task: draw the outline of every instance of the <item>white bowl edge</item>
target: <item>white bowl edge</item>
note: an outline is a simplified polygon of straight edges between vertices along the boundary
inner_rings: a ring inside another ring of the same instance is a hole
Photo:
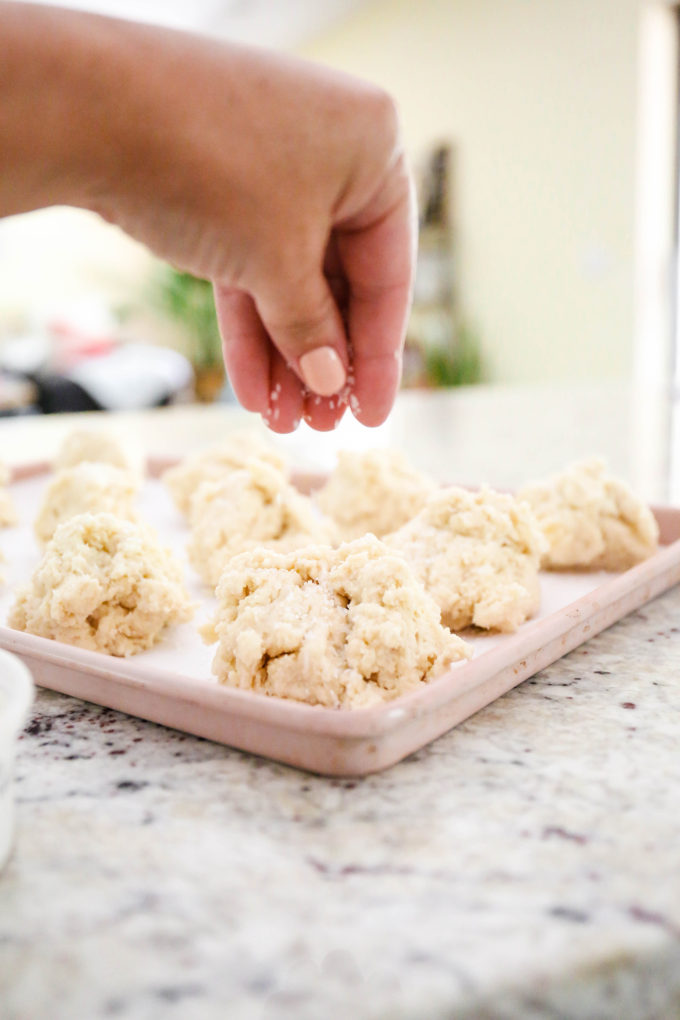
[[[10,739],[14,739],[25,723],[34,695],[34,683],[30,672],[26,666],[18,657],[0,648],[0,733],[9,733]]]

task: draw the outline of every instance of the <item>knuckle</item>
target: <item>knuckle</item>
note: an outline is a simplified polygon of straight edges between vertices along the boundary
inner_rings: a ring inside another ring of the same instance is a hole
[[[284,308],[277,322],[272,323],[272,328],[283,338],[293,345],[302,347],[309,346],[306,342],[314,343],[314,338],[323,332],[327,332],[328,320],[332,313],[331,300],[317,300],[308,304],[296,303],[293,307]]]
[[[375,129],[379,130],[381,134],[389,144],[393,144],[399,134],[399,116],[396,102],[393,96],[386,90],[378,86],[373,86],[368,95],[367,108],[372,119],[372,124]]]

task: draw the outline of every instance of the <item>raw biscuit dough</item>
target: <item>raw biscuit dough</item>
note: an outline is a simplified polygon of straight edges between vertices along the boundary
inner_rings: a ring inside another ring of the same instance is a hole
[[[72,467],[83,462],[91,462],[108,463],[125,470],[133,470],[132,465],[117,440],[109,432],[86,429],[76,429],[69,433],[64,440],[54,461],[54,469],[57,471]]]
[[[12,499],[6,488],[10,479],[10,474],[9,470],[5,464],[0,461],[0,528],[10,526],[16,524],[18,520],[18,516]]]
[[[107,512],[128,520],[135,520],[136,480],[131,474],[111,464],[85,461],[58,472],[47,487],[34,527],[35,535],[42,544],[49,541],[59,523],[68,518],[84,512]]]
[[[192,618],[193,607],[182,584],[182,569],[150,528],[120,519],[108,513],[91,514],[85,513],[63,522],[57,529],[28,585],[19,591],[8,621],[11,627],[44,637],[117,656],[130,656],[157,643],[166,627]]]
[[[472,648],[441,625],[439,609],[413,575],[403,558],[391,552],[376,537],[369,535],[336,548],[318,546],[287,554],[261,549],[234,557],[223,574],[216,592],[218,603],[215,619],[201,631],[208,642],[219,641],[212,668],[221,683],[269,695],[330,707],[357,708],[389,700],[419,688],[439,675],[452,663],[470,656]]]
[[[260,546],[286,551],[315,543],[331,543],[338,540],[337,528],[332,521],[323,517],[310,499],[296,490],[277,469],[262,461],[254,460],[224,478],[204,481],[192,498],[190,508],[191,535],[187,548],[189,560],[202,578],[211,587],[215,586],[227,561],[237,553]]]
[[[544,546],[542,534],[528,505],[508,495],[487,488],[474,492],[457,487],[446,487],[435,492],[421,512],[411,521],[385,539],[386,545],[402,554],[440,608],[443,622],[454,631],[471,626],[511,633],[537,610],[540,602],[539,565]]]
[[[189,515],[192,496],[204,481],[213,480],[221,480],[235,470],[243,468],[246,463],[252,460],[262,461],[277,469],[285,476],[287,472],[285,460],[276,449],[254,432],[240,430],[231,434],[219,444],[186,458],[176,465],[164,472],[162,478],[168,488],[178,510],[185,515]]]
[[[570,465],[564,471],[523,487],[517,495],[531,504],[547,542],[542,566],[550,569],[586,568],[596,570],[622,571],[654,554],[658,544],[658,525],[651,511],[623,482],[608,475],[603,460],[591,459]]]
[[[429,494],[435,487],[433,480],[413,468],[400,451],[379,449],[365,452],[339,451],[337,465],[324,486],[316,495],[317,504],[325,513],[336,521],[345,539],[352,539],[370,532],[380,537],[395,530],[412,518],[422,509]]]

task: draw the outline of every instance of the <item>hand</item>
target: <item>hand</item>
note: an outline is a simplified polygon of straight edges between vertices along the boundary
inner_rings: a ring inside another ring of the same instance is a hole
[[[291,431],[303,416],[316,429],[334,428],[348,404],[361,423],[375,426],[386,418],[397,391],[415,255],[415,215],[412,185],[401,146],[394,104],[380,89],[331,71],[285,57],[217,42],[192,35],[83,14],[30,7],[34,25],[28,67],[40,67],[41,54],[53,73],[46,86],[49,182],[49,199],[92,208],[180,268],[213,281],[226,365],[236,396],[247,409],[259,412],[276,432]],[[25,6],[0,3],[0,27],[20,14],[6,10]]]
[[[134,151],[143,150],[143,186],[129,187],[129,175],[119,175],[107,215],[181,268],[213,280],[228,373],[237,398],[249,410],[260,412],[275,431],[290,432],[302,417],[318,429],[333,428],[349,403],[358,419],[371,426],[385,420],[399,383],[401,350],[410,293],[413,258],[414,219],[411,187],[399,141],[394,107],[385,95],[372,87],[281,57],[218,45],[189,37],[162,34],[164,46],[150,49],[144,65],[155,64],[157,91],[137,89],[130,101],[144,108],[138,122],[153,128],[159,144],[149,153],[146,139],[135,138]]]

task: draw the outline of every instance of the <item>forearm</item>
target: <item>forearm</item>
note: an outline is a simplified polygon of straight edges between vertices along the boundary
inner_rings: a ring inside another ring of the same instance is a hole
[[[95,150],[99,128],[95,117],[98,75],[94,73],[102,43],[98,39],[99,18],[38,6],[0,2],[0,214],[7,215],[54,204],[86,204],[97,173]]]
[[[339,216],[350,215],[371,197],[376,169],[365,150],[365,136],[392,126],[383,115],[384,95],[364,83],[284,57],[170,30],[58,8],[0,1],[0,215],[60,203],[100,208],[110,218],[131,216],[134,222],[147,197],[153,204],[182,205],[191,190],[196,212],[214,216],[216,209],[237,206],[240,216],[247,202],[261,203],[261,188],[268,187],[272,203],[277,199],[271,184],[290,159],[295,165],[300,195],[318,192],[326,180],[332,189],[318,198],[320,209],[331,204]],[[352,177],[353,199],[345,211],[338,206]]]
[[[154,245],[155,224],[148,212],[162,205],[171,225],[176,212],[227,224],[259,210],[263,192],[277,206],[276,178],[293,172],[302,207],[276,209],[302,232],[314,227],[312,197],[325,217],[330,208],[339,219],[351,218],[370,198],[386,147],[378,142],[382,128],[389,147],[393,125],[385,114],[385,95],[362,82],[281,56],[171,30],[64,9],[0,0],[0,215],[57,203],[93,208]],[[250,230],[257,230],[258,215],[253,215]]]
[[[110,218],[117,218],[119,202],[123,209],[132,195],[137,203],[167,198],[153,190],[160,174],[169,179],[173,156],[179,156],[187,126],[179,107],[192,82],[182,78],[182,54],[194,46],[209,48],[207,40],[146,25],[61,8],[0,1],[0,216],[57,204],[68,204],[97,209]],[[195,124],[200,96],[192,95],[188,103]],[[224,139],[229,138],[230,125],[223,123]]]

